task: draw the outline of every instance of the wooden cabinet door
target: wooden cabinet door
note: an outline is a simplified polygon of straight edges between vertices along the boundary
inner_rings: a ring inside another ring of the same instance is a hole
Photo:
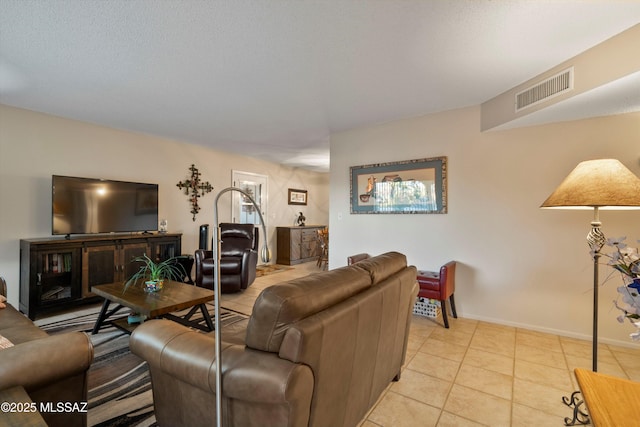
[[[317,229],[313,228],[311,229],[305,229],[301,230],[301,237],[300,247],[301,249],[300,258],[304,259],[318,256],[317,249]]]
[[[86,247],[83,249],[82,266],[82,297],[95,296],[91,291],[91,287],[98,285],[119,282],[125,280],[135,273],[139,268],[140,264],[132,262],[136,257],[151,253],[149,246],[146,242],[133,242],[129,243],[113,242],[108,245]]]
[[[110,283],[114,283],[117,279],[119,264],[119,254],[118,249],[114,243],[109,245],[86,247],[82,250],[82,297],[96,296],[91,291],[91,287],[97,285]]]
[[[136,258],[146,255],[152,258],[149,246],[146,242],[126,244],[121,245],[119,262],[120,264],[118,269],[119,273],[116,281],[125,281],[138,271],[142,264],[142,263],[132,261]]]
[[[302,230],[298,229],[290,229],[290,261],[293,263],[303,258],[302,253]]]

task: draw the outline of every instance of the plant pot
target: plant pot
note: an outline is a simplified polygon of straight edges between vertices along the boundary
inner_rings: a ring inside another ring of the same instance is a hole
[[[158,281],[151,280],[145,282],[144,291],[149,293],[158,291],[162,288],[161,283],[162,282]]]

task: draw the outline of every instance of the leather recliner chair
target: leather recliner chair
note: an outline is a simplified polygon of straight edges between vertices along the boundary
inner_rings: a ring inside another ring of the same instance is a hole
[[[220,254],[221,259],[220,268],[220,289],[222,293],[233,293],[246,289],[255,281],[258,255],[257,249],[259,238],[258,228],[251,224],[220,223],[220,232],[221,247]],[[213,251],[198,249],[195,253],[196,286],[213,289],[214,281],[214,266]]]

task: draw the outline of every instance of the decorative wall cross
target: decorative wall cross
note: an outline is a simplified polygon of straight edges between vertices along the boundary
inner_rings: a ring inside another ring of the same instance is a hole
[[[198,202],[198,198],[213,190],[213,186],[207,181],[203,183],[200,182],[200,173],[193,163],[190,168],[191,174],[190,178],[176,184],[179,189],[185,189],[185,194],[190,196],[189,198],[192,208],[190,212],[193,214],[193,220],[195,223],[196,215],[200,209]],[[201,194],[198,193],[200,189]]]

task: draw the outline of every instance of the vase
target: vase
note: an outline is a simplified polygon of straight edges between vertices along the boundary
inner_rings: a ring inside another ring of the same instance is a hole
[[[155,280],[145,281],[144,291],[150,293],[159,291],[161,288],[160,282]]]

